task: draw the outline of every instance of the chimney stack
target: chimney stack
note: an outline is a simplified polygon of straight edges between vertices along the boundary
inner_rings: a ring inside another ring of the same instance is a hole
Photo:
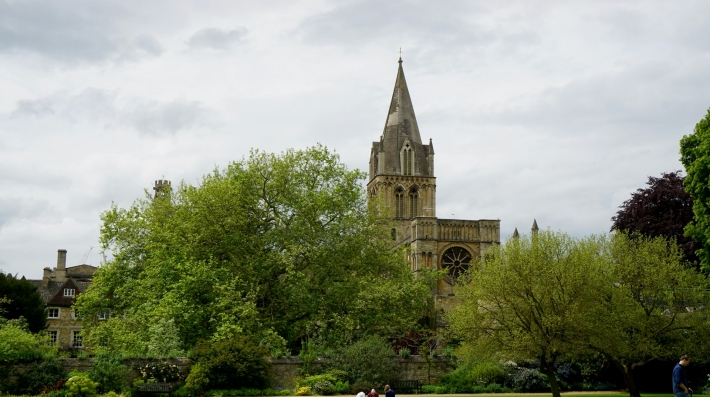
[[[57,270],[66,270],[66,260],[67,250],[63,249],[59,249],[58,251],[57,260]]]

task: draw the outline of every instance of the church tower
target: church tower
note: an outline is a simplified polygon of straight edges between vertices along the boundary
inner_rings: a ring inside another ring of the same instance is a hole
[[[425,269],[446,270],[446,274],[438,283],[434,292],[439,309],[451,304],[457,278],[478,262],[487,248],[500,242],[500,219],[467,220],[449,219],[439,219],[436,215],[436,178],[434,172],[434,150],[431,138],[426,145],[422,141],[400,58],[395,85],[384,128],[378,141],[373,142],[370,154],[368,192],[369,196],[384,205],[395,224],[392,235],[396,246],[408,246],[410,268],[415,272]]]
[[[384,128],[379,141],[373,142],[370,157],[369,170],[370,180],[367,186],[370,196],[379,198],[391,212],[390,216],[400,221],[402,227],[418,216],[435,216],[436,187],[434,173],[434,151],[431,139],[427,145],[423,145],[411,99],[406,82],[400,57],[394,90]]]

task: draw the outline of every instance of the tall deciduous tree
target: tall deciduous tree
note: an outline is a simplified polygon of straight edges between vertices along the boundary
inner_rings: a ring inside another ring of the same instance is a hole
[[[181,185],[172,192],[136,201],[129,209],[114,206],[102,216],[101,240],[104,248],[112,253],[113,259],[97,270],[92,287],[78,298],[77,306],[85,316],[87,342],[125,349],[136,348],[146,354],[150,351],[150,339],[159,345],[169,339],[171,346],[157,346],[160,351],[189,348],[202,339],[218,340],[240,334],[252,334],[270,346],[287,344],[296,349],[304,338],[315,338],[326,344],[338,345],[367,334],[388,335],[406,330],[425,312],[430,294],[426,279],[415,277],[404,263],[404,254],[391,250],[387,224],[372,216],[361,184],[364,174],[357,170],[348,170],[336,155],[319,146],[300,151],[290,150],[278,155],[254,151],[248,158],[205,176],[198,186]],[[111,320],[98,322],[94,314],[111,309]]]
[[[474,355],[498,356],[503,359],[538,359],[555,395],[559,394],[554,375],[554,361],[560,357],[601,353],[620,370],[624,377],[631,397],[639,397],[639,389],[634,374],[639,367],[652,360],[675,357],[685,352],[702,350],[708,334],[708,294],[704,290],[705,276],[684,266],[680,249],[675,243],[662,237],[652,238],[618,232],[609,237],[603,236],[574,239],[564,234],[545,231],[531,237],[512,238],[493,252],[493,256],[470,274],[470,282],[460,286],[458,295],[463,303],[450,313],[451,327],[457,336],[465,341],[464,347]]]
[[[637,232],[644,236],[653,237],[662,236],[677,240],[683,251],[685,259],[689,262],[698,265],[699,261],[695,251],[700,247],[692,238],[684,235],[684,229],[693,219],[693,200],[685,190],[683,183],[685,178],[679,171],[668,173],[663,173],[661,177],[648,176],[647,188],[641,188],[632,194],[630,199],[626,200],[612,219],[612,231],[618,230],[632,233]]]
[[[601,248],[604,258],[604,265],[600,284],[595,285],[596,298],[589,301],[585,307],[583,320],[587,336],[579,342],[587,343],[595,351],[601,353],[622,372],[631,397],[640,397],[639,388],[634,375],[638,368],[652,360],[674,358],[688,351],[700,352],[706,339],[708,316],[704,308],[708,307],[708,293],[704,290],[705,276],[684,266],[681,251],[674,241],[659,237],[654,238],[617,232]]]
[[[475,355],[496,356],[502,359],[527,359],[540,360],[540,370],[548,376],[553,396],[559,397],[560,393],[554,373],[554,364],[560,358],[573,355],[578,347],[576,341],[584,337],[583,317],[592,292],[589,288],[597,283],[595,279],[599,273],[595,268],[599,264],[598,247],[594,237],[578,241],[565,234],[548,231],[542,231],[537,234],[510,239],[487,253],[488,258],[479,269],[471,271],[470,279],[458,288],[457,295],[461,300],[461,304],[449,313],[451,328],[458,337],[465,341],[465,347]]]
[[[680,142],[681,162],[685,168],[687,176],[684,182],[686,190],[694,200],[693,207],[694,221],[686,226],[685,234],[700,243],[701,247],[696,253],[700,260],[701,266],[706,272],[710,272],[710,224],[710,109],[706,116],[696,124],[693,134],[684,136]]]
[[[5,274],[0,271],[0,298],[7,298],[4,302],[0,300],[0,316],[10,320],[22,317],[26,320],[29,330],[34,333],[38,333],[47,327],[45,307],[44,303],[36,287],[24,278],[18,279],[11,274]]]

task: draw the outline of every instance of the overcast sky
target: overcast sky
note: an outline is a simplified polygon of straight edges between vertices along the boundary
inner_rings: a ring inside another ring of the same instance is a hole
[[[68,249],[68,265],[101,263],[98,235],[101,215],[114,202],[127,207],[159,178],[196,184],[202,175],[247,155],[251,147],[273,152],[322,144],[336,151],[349,167],[367,170],[371,144],[382,132],[395,79],[399,47],[423,141],[432,138],[436,152],[437,214],[440,218],[501,219],[501,238],[509,238],[515,227],[527,233],[535,217],[541,227],[565,231],[577,236],[608,231],[618,206],[651,176],[680,169],[678,141],[704,116],[710,104],[710,2],[426,1],[100,1],[0,1],[0,270],[40,279],[43,267],[56,265],[56,250]]]

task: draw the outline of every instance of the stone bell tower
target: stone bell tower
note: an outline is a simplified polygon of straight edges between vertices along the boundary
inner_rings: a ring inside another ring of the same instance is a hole
[[[373,142],[370,153],[368,195],[382,203],[395,223],[392,236],[396,246],[409,246],[409,259],[411,270],[417,272],[423,269],[447,270],[446,274],[438,283],[434,292],[439,309],[448,306],[452,301],[456,279],[478,261],[489,246],[500,242],[500,219],[465,220],[436,218],[436,178],[434,172],[434,150],[431,138],[427,144],[423,144],[405,77],[400,56],[395,85],[384,128],[378,141]]]

